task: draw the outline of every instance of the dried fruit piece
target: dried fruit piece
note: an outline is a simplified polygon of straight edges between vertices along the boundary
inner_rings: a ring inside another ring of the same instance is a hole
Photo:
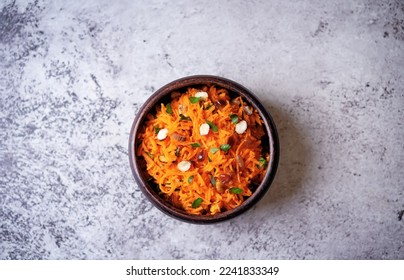
[[[172,138],[180,142],[184,142],[186,140],[186,136],[178,134],[179,133],[173,133],[171,136]]]
[[[228,184],[232,179],[232,177],[228,174],[227,174],[223,173],[225,174],[220,174],[218,178],[219,178],[220,182],[222,182],[224,184]]]
[[[197,158],[197,159],[199,162],[204,160],[205,158],[205,152],[203,149],[202,151],[198,153]]]
[[[239,170],[244,170],[245,166],[243,158],[239,155],[237,155],[236,158],[237,163],[239,168],[241,169]]]

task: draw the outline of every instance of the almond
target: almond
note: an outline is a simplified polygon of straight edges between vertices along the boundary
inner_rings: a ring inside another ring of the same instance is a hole
[[[200,127],[200,135],[203,136],[208,134],[209,132],[210,127],[207,123],[203,123]]]
[[[157,138],[159,140],[163,140],[167,137],[168,131],[168,129],[164,128],[165,129],[161,129],[158,133]]]
[[[189,170],[191,166],[191,162],[187,161],[182,161],[178,163],[177,166],[177,167],[180,171],[185,172]]]
[[[246,131],[247,127],[247,122],[244,120],[241,121],[236,125],[235,130],[238,134],[242,134]]]
[[[199,91],[201,92],[197,92],[195,95],[195,97],[199,98],[198,97],[202,99],[202,100],[206,100],[208,97],[208,93],[203,91]]]

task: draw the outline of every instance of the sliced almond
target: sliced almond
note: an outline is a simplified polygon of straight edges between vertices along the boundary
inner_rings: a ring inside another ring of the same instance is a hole
[[[253,113],[253,111],[251,107],[249,106],[244,106],[244,110],[247,115],[252,115]]]
[[[201,92],[197,92],[195,95],[195,97],[199,98],[198,97],[202,99],[202,100],[206,100],[208,97],[208,93],[203,91],[199,91]]]
[[[179,111],[179,115],[180,114],[186,115],[187,107],[186,105],[181,104],[180,103],[178,107]]]
[[[208,134],[209,132],[210,127],[207,123],[203,123],[202,125],[201,123],[200,130],[200,135],[203,136]]]
[[[177,167],[180,171],[185,172],[189,170],[191,166],[191,162],[189,161],[182,161],[178,163],[177,166]]]
[[[231,100],[231,103],[236,105],[240,105],[240,100],[239,100],[235,98]]]
[[[168,131],[168,129],[164,128],[165,129],[161,129],[158,133],[157,138],[159,140],[163,140],[167,137]]]
[[[167,163],[168,161],[165,156],[161,155],[160,157],[159,155],[159,160],[162,162]]]
[[[247,122],[244,120],[243,120],[238,123],[237,124],[235,128],[235,130],[238,134],[242,134],[246,131],[247,127]]]

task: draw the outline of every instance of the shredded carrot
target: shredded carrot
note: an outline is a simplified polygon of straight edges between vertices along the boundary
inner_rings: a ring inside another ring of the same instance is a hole
[[[257,111],[248,105],[240,96],[231,98],[227,90],[210,86],[203,86],[199,88],[189,88],[182,92],[174,92],[170,103],[162,103],[157,106],[155,114],[149,114],[139,135],[141,143],[137,148],[137,155],[145,158],[146,172],[158,187],[159,194],[177,207],[191,214],[200,215],[212,215],[236,208],[247,198],[252,195],[255,185],[259,184],[265,175],[270,154],[262,151],[261,139],[264,135],[264,131],[261,118]],[[169,133],[165,136],[158,133],[163,129],[167,129]],[[241,121],[246,121],[247,127],[243,132],[242,126]],[[205,125],[205,132],[200,126]],[[210,126],[206,132],[206,124]]]

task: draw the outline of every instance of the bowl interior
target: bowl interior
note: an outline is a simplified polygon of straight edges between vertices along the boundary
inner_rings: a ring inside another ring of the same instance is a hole
[[[272,118],[254,94],[244,87],[237,83],[227,79],[215,76],[200,75],[182,78],[172,82],[164,86],[155,92],[145,103],[139,111],[135,118],[130,132],[129,147],[129,158],[132,171],[135,179],[141,190],[146,196],[158,209],[171,216],[180,220],[193,223],[211,223],[223,221],[235,217],[248,210],[261,199],[269,188],[274,178],[278,164],[279,158],[279,141],[275,125]],[[161,102],[169,102],[173,91],[182,91],[190,86],[198,87],[203,85],[215,85],[222,88],[227,89],[230,95],[240,96],[258,111],[263,121],[264,125],[265,136],[261,139],[263,150],[266,150],[270,155],[270,159],[267,166],[267,172],[262,182],[242,204],[234,209],[214,215],[192,215],[182,210],[175,207],[157,194],[156,190],[156,186],[152,181],[148,181],[144,171],[145,161],[142,157],[136,156],[136,148],[140,141],[136,136],[141,129],[149,113],[153,113],[157,104]]]

